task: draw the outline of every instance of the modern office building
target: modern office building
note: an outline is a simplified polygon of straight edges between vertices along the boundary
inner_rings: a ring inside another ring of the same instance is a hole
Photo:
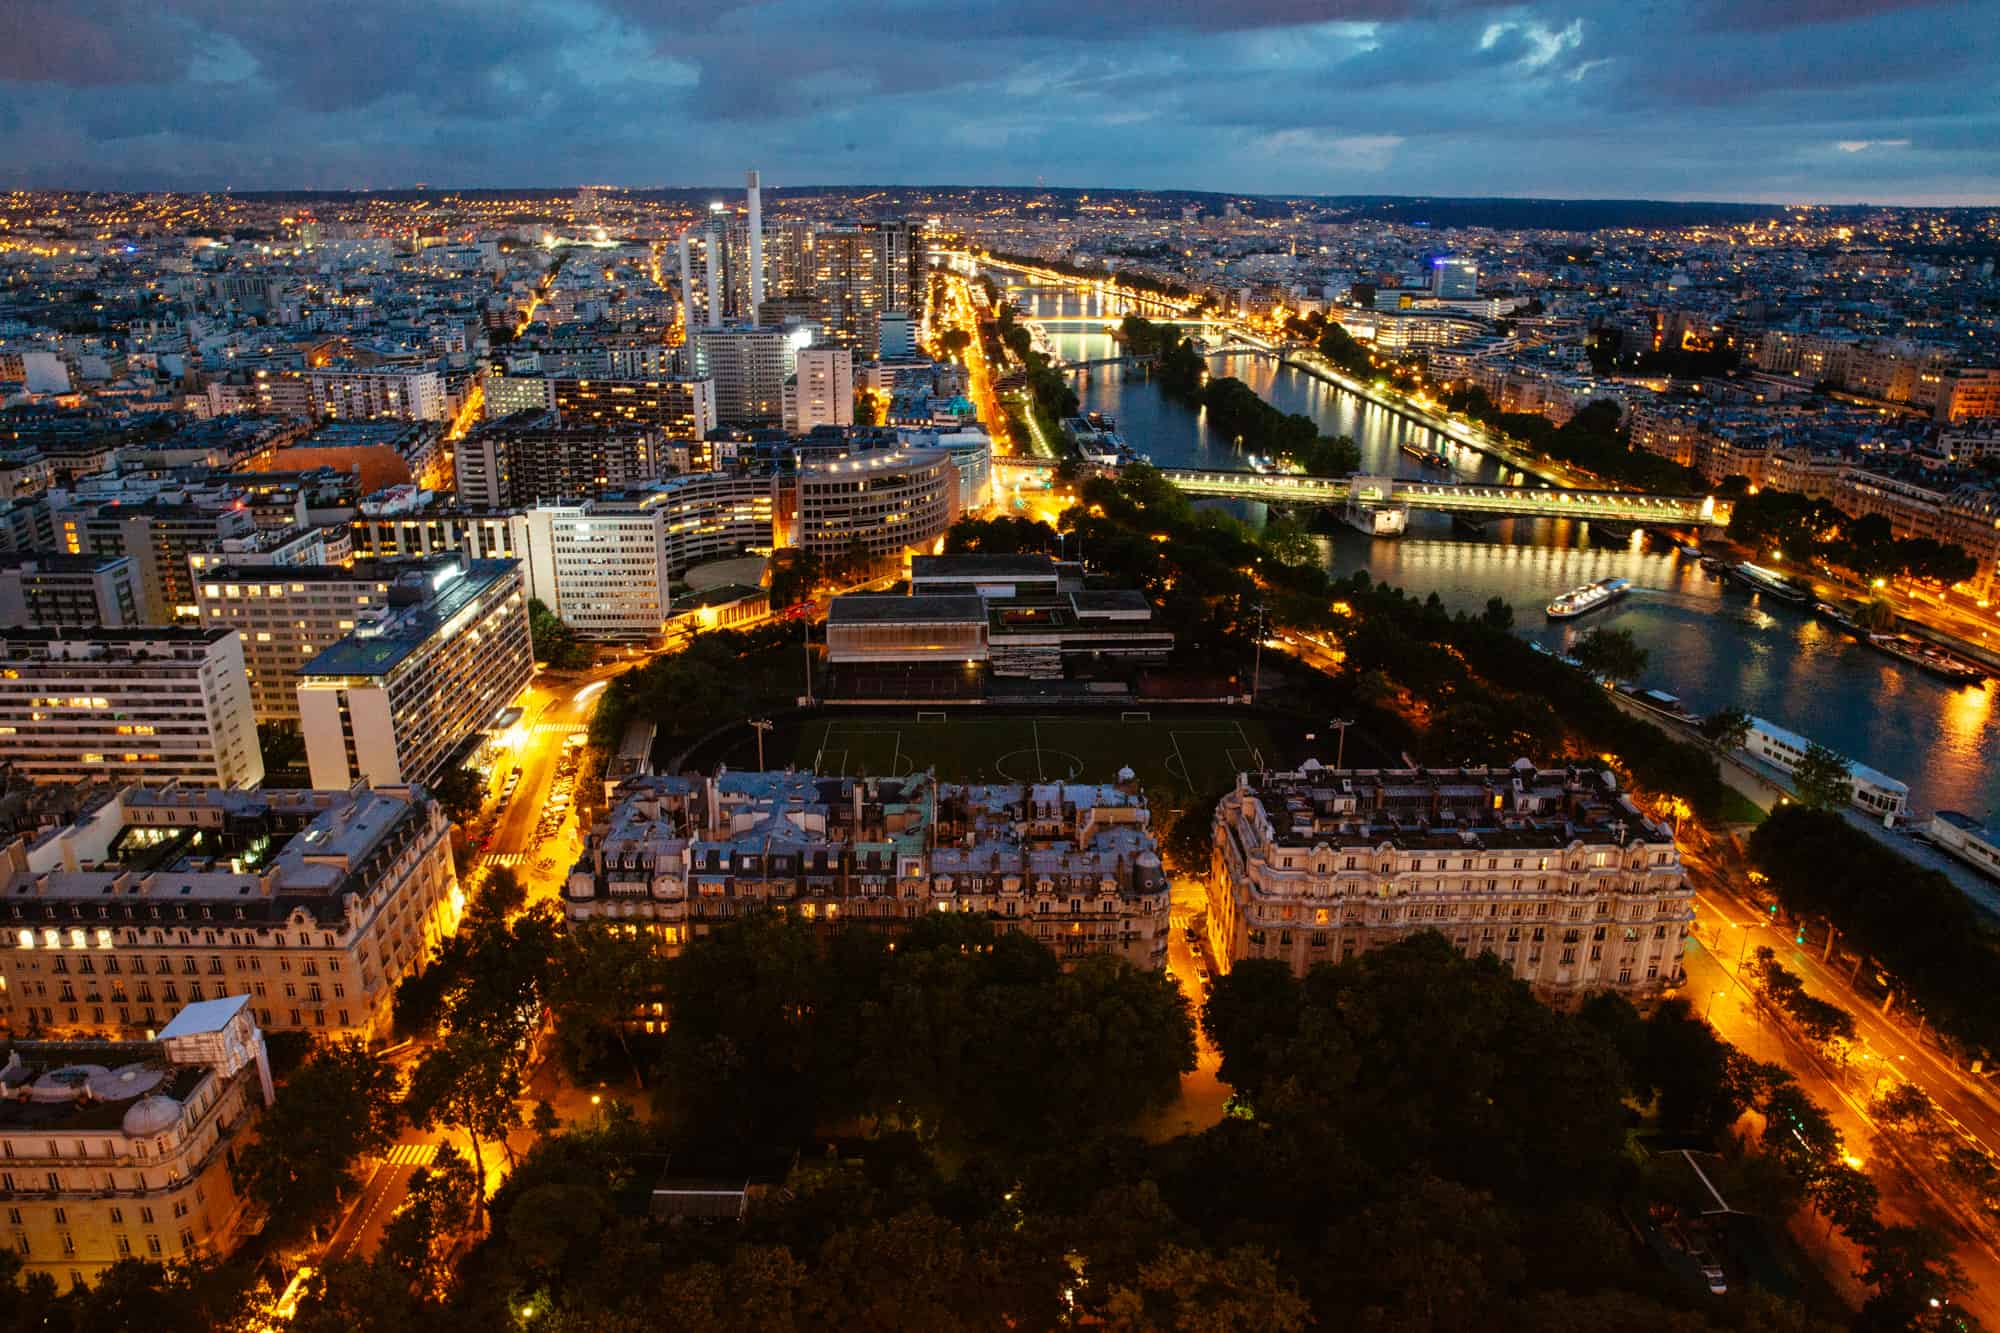
[[[397,563],[367,561],[346,565],[237,564],[208,569],[197,589],[204,628],[236,630],[241,636],[253,707],[258,721],[299,721],[298,678],[301,669],[323,650],[350,634],[372,614],[389,605],[400,580],[416,572],[428,578],[463,561],[450,555]]]
[[[690,340],[695,374],[713,382],[715,422],[723,426],[750,427],[779,425],[784,419],[786,385],[797,369],[799,352],[811,340],[810,330],[727,324],[716,328],[697,329]]]
[[[899,558],[907,553],[928,553],[959,515],[957,470],[948,451],[899,448],[863,451],[835,461],[802,464],[798,471],[789,542],[823,558],[843,558],[858,552],[873,560]]]
[[[0,1004],[12,1031],[149,1035],[185,1004],[247,997],[261,1027],[372,1041],[389,1034],[394,987],[404,976],[427,965],[433,946],[456,929],[464,906],[450,851],[450,822],[440,807],[417,789],[356,787],[342,790],[197,791],[183,788],[127,789],[67,828],[32,838],[18,838],[0,852],[6,907],[0,914]]]
[[[912,596],[859,595],[836,597],[829,605],[826,635],[829,697],[851,699],[981,697],[991,676],[1053,681],[1069,676],[1118,678],[1131,668],[1164,662],[1174,649],[1174,634],[1157,623],[1151,605],[1138,590],[1086,590],[1073,567],[1061,567],[1046,556],[960,554],[911,558]]]
[[[497,509],[581,499],[607,491],[627,489],[658,479],[666,469],[664,440],[658,429],[637,425],[611,426],[566,424],[552,412],[524,412],[479,427],[456,445],[456,489],[460,504],[469,509]]]
[[[806,347],[798,350],[794,375],[783,385],[783,424],[788,434],[805,434],[820,426],[850,426],[854,424],[854,394],[853,353],[848,347]]]
[[[312,415],[348,419],[386,417],[412,420],[445,421],[452,414],[444,373],[435,369],[390,365],[368,367],[334,365],[310,368],[304,371]]]
[[[927,773],[878,778],[834,778],[799,772],[723,772],[709,778],[641,777],[627,783],[605,821],[595,827],[565,889],[565,911],[572,924],[605,921],[653,931],[671,952],[751,909],[775,907],[821,930],[864,929],[894,935],[931,912],[978,913],[1042,941],[1067,962],[1104,952],[1146,968],[1162,967],[1166,958],[1169,896],[1144,797],[1126,769],[1117,783],[939,784]]]
[[[918,355],[917,322],[913,315],[905,311],[885,311],[878,318],[877,358],[889,362],[915,359]]]
[[[313,786],[340,790],[362,779],[378,785],[433,782],[466,741],[487,727],[527,684],[533,668],[522,573],[514,560],[470,560],[400,574],[384,606],[358,609],[356,629],[300,667],[297,698]]]
[[[188,1004],[154,1035],[123,1041],[17,1040],[6,1045],[0,1075],[0,1186],[7,1212],[5,1242],[18,1257],[23,1274],[45,1276],[60,1290],[94,1282],[117,1262],[191,1263],[228,1257],[254,1229],[250,1206],[238,1192],[231,1168],[235,1153],[274,1094],[264,1040],[246,1000],[240,996]]]
[[[1605,767],[1538,768],[1524,760],[1509,768],[1331,770],[1309,761],[1298,771],[1245,772],[1215,810],[1207,937],[1214,957],[1225,967],[1245,958],[1277,958],[1302,975],[1318,962],[1336,962],[1425,930],[1435,930],[1467,954],[1491,953],[1546,998],[1574,999],[1602,989],[1648,998],[1677,983],[1693,911],[1672,831],[1641,814]]]
[[[537,507],[526,514],[530,546],[530,572],[539,598],[579,635],[598,640],[645,641],[661,635],[669,618],[673,570],[660,491],[602,497],[578,505]]]
[[[33,782],[71,782],[83,777],[119,782],[247,788],[260,784],[264,775],[241,641],[233,631],[192,628],[147,627],[127,629],[0,629],[0,761]]]
[[[715,387],[708,379],[597,380],[555,376],[549,383],[550,404],[565,425],[596,426],[616,429],[653,428],[672,441],[703,441],[717,424]]]
[[[135,575],[133,558],[123,555],[72,555],[58,552],[0,553],[0,625],[56,627],[129,627],[141,624],[142,592]]]
[[[1437,257],[1432,260],[1432,294],[1439,300],[1468,299],[1477,296],[1478,272],[1476,264],[1471,260],[1449,257]]]

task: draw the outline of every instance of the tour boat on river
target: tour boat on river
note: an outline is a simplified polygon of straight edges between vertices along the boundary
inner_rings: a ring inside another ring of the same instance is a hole
[[[1633,587],[1628,579],[1616,577],[1601,580],[1559,595],[1547,605],[1546,614],[1551,619],[1565,619],[1577,617],[1623,598]]]

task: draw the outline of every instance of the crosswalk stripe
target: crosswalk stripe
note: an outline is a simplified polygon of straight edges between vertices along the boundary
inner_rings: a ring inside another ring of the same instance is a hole
[[[391,1147],[384,1160],[391,1165],[415,1166],[431,1165],[435,1158],[437,1146],[434,1142],[423,1144],[398,1144]]]

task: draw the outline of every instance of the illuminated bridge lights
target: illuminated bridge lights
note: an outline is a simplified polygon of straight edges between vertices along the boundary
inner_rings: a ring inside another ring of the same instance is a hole
[[[1532,517],[1599,519],[1670,524],[1727,525],[1732,511],[1731,503],[1706,496],[1684,496],[1521,487],[1475,486],[1396,480],[1385,493],[1380,485],[1367,485],[1355,496],[1351,480],[1245,472],[1162,469],[1165,478],[1190,495],[1285,500],[1309,503],[1342,503],[1350,498],[1407,505],[1412,508]]]

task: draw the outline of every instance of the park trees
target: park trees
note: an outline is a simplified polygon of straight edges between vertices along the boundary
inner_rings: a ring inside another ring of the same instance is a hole
[[[238,1150],[235,1167],[237,1186],[267,1212],[266,1234],[284,1242],[302,1238],[330,1215],[344,1191],[352,1185],[352,1166],[359,1157],[386,1149],[400,1127],[395,1071],[356,1042],[333,1042],[318,1047],[288,1078],[258,1121],[254,1140]]]
[[[1638,645],[1629,630],[1598,627],[1585,634],[1572,650],[1572,655],[1588,672],[1622,682],[1634,679],[1644,672],[1649,654]]]
[[[548,986],[551,1005],[557,1017],[557,1031],[576,1069],[596,1064],[608,1046],[615,1045],[636,1082],[643,1088],[645,1077],[631,1046],[628,1029],[635,1007],[662,994],[665,961],[652,932],[628,932],[611,923],[574,926],[557,944]]]
[[[1794,765],[1791,775],[1794,791],[1800,803],[1811,809],[1838,811],[1852,803],[1853,789],[1849,762],[1838,754],[1816,743],[1808,743],[1804,754]]]
[[[1754,722],[1749,714],[1740,708],[1730,706],[1716,710],[1702,719],[1699,729],[1704,739],[1720,753],[1728,753],[1740,748],[1746,743]]]
[[[580,669],[589,666],[593,656],[592,651],[559,616],[538,599],[529,599],[529,625],[532,648],[536,659],[558,670]]]
[[[483,1218],[485,1206],[485,1147],[498,1141],[503,1144],[508,1133],[519,1125],[518,1101],[524,1084],[519,1050],[487,1032],[467,1028],[454,1031],[433,1047],[413,1069],[404,1105],[412,1121],[427,1128],[448,1127],[466,1133],[473,1155],[474,1212]]]

